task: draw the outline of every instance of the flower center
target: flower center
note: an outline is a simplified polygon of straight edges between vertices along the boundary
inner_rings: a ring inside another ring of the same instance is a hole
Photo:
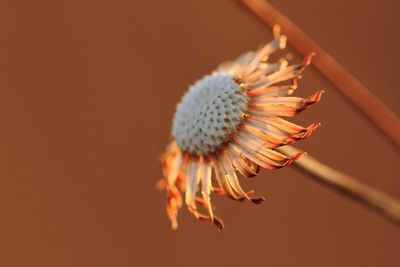
[[[242,120],[242,114],[247,109],[248,97],[241,87],[236,83],[231,75],[219,73],[218,72],[205,76],[190,87],[178,105],[174,118],[172,133],[177,143],[182,150],[193,154],[202,155],[215,152],[220,148],[221,144],[228,142],[230,139],[230,135],[236,131],[239,124]]]

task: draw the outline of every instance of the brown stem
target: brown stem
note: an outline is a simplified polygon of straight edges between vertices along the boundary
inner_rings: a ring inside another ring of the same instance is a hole
[[[298,27],[284,15],[265,0],[240,0],[240,2],[265,23],[271,26],[280,25],[283,31],[290,41],[291,45],[302,54],[308,54],[311,50],[318,55],[312,60],[317,69],[337,87],[355,106],[359,108],[366,117],[400,148],[400,120],[397,115],[385,106],[385,104],[378,99],[369,91],[367,87],[354,77],[329,54],[318,45]]]
[[[392,197],[385,193],[378,190],[334,169],[322,163],[311,156],[306,155],[294,162],[294,166],[308,174],[309,174],[316,180],[349,197],[356,200],[378,212],[393,222],[395,222],[397,226],[400,226],[400,201]],[[285,146],[277,149],[286,155],[290,155],[301,152],[292,146]]]

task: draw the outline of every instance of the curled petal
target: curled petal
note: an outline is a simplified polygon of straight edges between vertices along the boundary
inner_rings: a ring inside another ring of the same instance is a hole
[[[264,124],[273,126],[274,127],[290,134],[302,132],[306,129],[305,128],[299,125],[290,122],[284,119],[278,117],[267,115],[263,116],[251,115],[250,118],[255,120],[259,122],[263,122]]]
[[[198,160],[194,159],[191,159],[188,164],[186,175],[188,183],[186,187],[185,197],[185,201],[186,205],[192,209],[196,210],[196,206],[195,202],[197,190],[201,175],[202,170],[201,165]]]
[[[193,216],[197,219],[205,221],[209,221],[213,222],[214,225],[218,227],[219,230],[221,230],[224,228],[224,224],[222,220],[216,216],[210,217],[212,216],[205,215],[197,211],[197,210],[190,207],[188,207],[189,212],[191,212]]]
[[[238,75],[239,79],[244,78],[251,73],[257,69],[261,61],[266,61],[269,55],[276,51],[278,49],[284,49],[286,46],[286,36],[282,35],[279,38],[269,43],[260,49],[254,58],[253,58],[249,64],[245,65],[245,67],[240,71]]]
[[[270,64],[268,63],[260,63],[259,68],[255,70],[250,74],[240,80],[240,83],[245,84],[249,84],[254,83],[277,71],[284,69],[288,64],[288,62],[284,59],[280,59],[278,62]]]
[[[224,176],[226,180],[236,193],[243,197],[247,198],[247,194],[245,193],[240,185],[236,175],[235,171],[232,166],[232,164],[227,156],[223,151],[220,156],[220,163],[224,172]]]
[[[211,166],[209,163],[205,163],[204,167],[204,171],[203,175],[201,179],[202,187],[202,195],[205,205],[206,208],[208,209],[209,215],[212,221],[214,217],[212,208],[211,203],[210,197],[211,187]]]
[[[265,138],[265,136],[272,136],[277,139],[281,140],[281,145],[286,144],[290,144],[298,140],[304,139],[309,137],[313,131],[319,127],[321,123],[314,123],[306,128],[303,127],[274,116],[263,116],[251,115],[247,119],[254,122],[253,124],[258,128],[259,132],[258,134],[256,133],[257,136],[261,136],[261,138]],[[270,147],[274,146],[269,145]]]
[[[254,138],[250,138],[247,134],[241,133],[235,140],[237,146],[233,145],[233,148],[237,150],[237,151],[241,151],[244,155],[252,161],[261,166],[267,169],[272,170],[284,167],[290,164],[293,160],[293,159],[271,149],[268,149],[264,144],[262,140],[258,140]]]
[[[305,58],[302,64],[298,64],[294,65],[288,67],[273,73],[260,80],[257,82],[250,84],[245,84],[249,89],[258,87],[262,86],[267,87],[278,83],[281,82],[292,79],[299,76],[311,62],[311,60],[314,54],[310,52]]]
[[[259,198],[253,199],[255,198],[250,198],[248,194],[243,190],[239,182],[236,174],[226,152],[222,152],[222,154],[220,157],[220,162],[223,169],[225,178],[228,183],[239,196],[248,200],[256,204],[260,204],[262,201],[259,200]]]
[[[273,148],[281,146],[285,144],[285,140],[286,136],[285,135],[282,139],[282,136],[277,135],[273,128],[259,122],[255,121],[248,120],[248,122],[244,125],[243,125],[241,133],[254,136],[254,137],[259,139],[263,141],[263,143],[266,147]]]
[[[256,99],[252,100],[249,104],[249,112],[253,112],[257,114],[264,115],[269,115],[285,117],[292,117],[297,114],[309,107],[310,105],[320,101],[323,91],[319,91],[307,98],[293,97],[273,97],[262,99]]]
[[[223,168],[223,166],[216,164],[215,163],[214,168],[215,177],[218,183],[224,190],[219,192],[222,193],[226,193],[228,197],[229,197],[234,200],[239,201],[244,201],[250,199],[252,203],[259,204],[261,204],[264,200],[265,199],[259,197],[255,198],[251,197],[252,193],[252,192],[245,193],[245,196],[241,196],[237,195],[235,191],[232,187],[230,183],[228,181],[225,176],[225,172]]]
[[[247,94],[255,99],[265,98],[266,97],[287,96],[292,94],[297,88],[297,79],[293,79],[290,85],[280,85],[268,87],[263,86],[257,87],[247,91]]]
[[[243,156],[242,156],[235,151],[230,145],[227,150],[228,155],[231,160],[233,165],[237,171],[241,174],[246,177],[253,177],[257,175],[260,169],[260,167],[256,164],[255,164]]]
[[[304,131],[294,134],[290,136],[285,140],[287,144],[291,144],[299,140],[308,138],[312,133],[315,130],[322,125],[319,123],[314,123],[312,124],[306,128],[305,129]]]
[[[168,189],[167,194],[167,208],[166,206],[167,214],[168,216],[171,221],[172,227],[172,229],[177,229],[178,226],[177,219],[178,212],[182,205],[182,199],[181,195],[179,191],[175,186],[172,186]]]

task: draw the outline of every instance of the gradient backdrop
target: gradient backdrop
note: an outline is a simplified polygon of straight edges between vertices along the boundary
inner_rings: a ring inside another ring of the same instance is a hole
[[[221,61],[232,58],[271,39],[270,30],[232,1],[126,1],[40,0],[36,1],[0,0],[0,266],[76,267],[107,266],[400,266],[400,229],[372,212],[317,183],[292,168],[271,172],[263,170],[258,178],[242,182],[243,186],[265,196],[268,200],[261,206],[234,202],[223,197],[212,197],[227,228],[219,233],[212,224],[195,221],[185,209],[179,214],[180,229],[172,231],[164,209],[165,194],[155,190],[155,184],[161,174],[158,158],[168,141],[172,115],[176,104],[189,84],[214,68]],[[287,15],[333,55],[392,109],[399,113],[400,7],[399,1],[347,1],[305,1],[273,0],[273,4]],[[300,84],[299,95],[306,96],[318,89],[326,90],[323,101],[300,115],[295,121],[305,124],[320,120],[324,126],[299,146],[323,161],[339,169],[400,198],[399,151],[363,118],[314,68],[309,68]]]

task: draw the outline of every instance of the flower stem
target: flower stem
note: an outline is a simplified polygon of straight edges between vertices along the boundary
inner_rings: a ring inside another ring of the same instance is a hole
[[[275,25],[280,25],[283,31],[290,41],[294,48],[304,55],[312,51],[318,55],[313,60],[314,64],[319,71],[337,87],[341,93],[345,95],[359,110],[395,144],[400,148],[400,120],[398,116],[388,108],[368,90],[369,89],[353,76],[328,53],[317,44],[305,33],[284,15],[265,0],[241,0],[239,1],[261,20],[272,27]]]
[[[312,157],[307,155],[305,155],[293,163],[295,167],[312,176],[316,180],[345,195],[365,205],[378,212],[386,218],[400,226],[400,201],[392,197],[387,194],[361,182],[352,177],[338,171],[324,164]],[[292,146],[285,146],[277,149],[281,152],[287,155],[290,155],[301,152]]]

